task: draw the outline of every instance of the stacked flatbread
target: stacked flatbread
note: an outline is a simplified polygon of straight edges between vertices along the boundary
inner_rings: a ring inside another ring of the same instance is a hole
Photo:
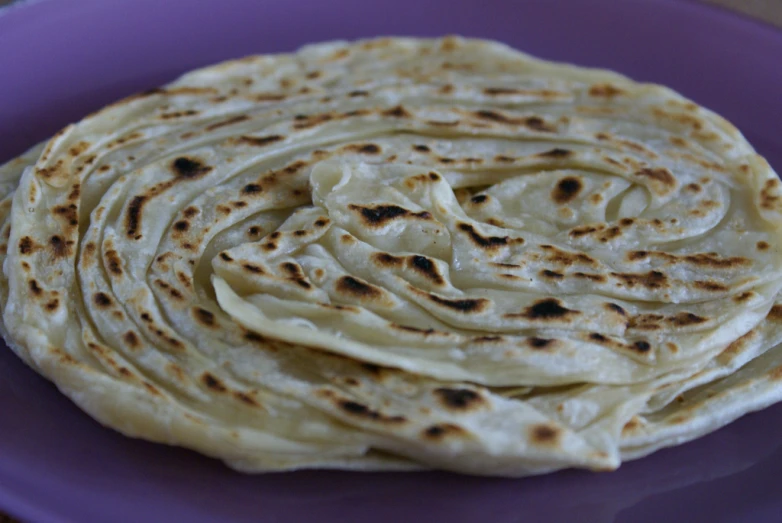
[[[395,38],[311,45],[294,54],[251,57],[192,72],[165,87],[120,101],[76,123],[0,170],[2,196],[3,330],[10,348],[97,420],[128,435],[193,448],[245,471],[329,468],[381,470],[437,467],[466,473],[519,476],[575,467],[610,471],[626,460],[703,435],[782,398],[782,254],[782,188],[774,172],[730,123],[664,87],[635,83],[617,74],[540,61],[497,43],[451,37],[433,40]]]

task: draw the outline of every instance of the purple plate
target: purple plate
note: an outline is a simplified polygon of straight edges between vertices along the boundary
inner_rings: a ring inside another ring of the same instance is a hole
[[[637,79],[665,83],[732,120],[778,171],[782,171],[782,32],[729,13],[685,0],[555,0],[520,2],[493,0],[322,0],[232,1],[76,0],[65,2],[46,0],[0,13],[0,160],[5,161],[74,120],[122,96],[163,83],[192,68],[241,55],[291,50],[306,42],[382,35],[437,35],[453,33],[497,39],[545,58],[616,69]],[[778,522],[782,511],[782,404],[748,416],[705,438],[625,465],[610,475],[572,471],[518,480],[475,478],[443,473],[375,473],[307,472],[246,476],[189,451],[128,439],[96,423],[0,346],[0,509],[26,520],[51,522],[228,521],[488,521],[501,523],[521,521],[650,522],[719,521]]]

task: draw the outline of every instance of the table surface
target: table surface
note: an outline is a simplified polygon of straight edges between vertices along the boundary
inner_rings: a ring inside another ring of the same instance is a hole
[[[749,16],[777,26],[782,28],[782,0],[700,0],[706,3],[733,10]],[[19,523],[18,521],[0,512],[0,523]],[[24,0],[0,0],[0,6],[10,5],[16,3],[23,3]]]

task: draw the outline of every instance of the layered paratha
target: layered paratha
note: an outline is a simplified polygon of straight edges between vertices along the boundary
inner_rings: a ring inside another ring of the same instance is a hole
[[[439,39],[396,38],[311,45],[293,54],[255,56],[194,71],[159,89],[128,98],[81,120],[0,170],[3,272],[3,329],[9,347],[98,421],[128,435],[192,448],[248,472],[317,468],[396,470],[436,467],[474,474],[521,476],[571,467],[608,470],[660,448],[690,440],[781,399],[782,390],[782,326],[780,233],[782,194],[776,173],[729,122],[665,87],[637,83],[616,73],[545,62],[493,42],[450,37]]]

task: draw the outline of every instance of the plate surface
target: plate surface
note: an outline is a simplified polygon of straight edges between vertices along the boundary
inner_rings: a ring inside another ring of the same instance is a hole
[[[89,0],[41,1],[0,14],[0,162],[9,159],[66,124],[117,98],[170,80],[186,70],[241,55],[292,50],[305,42],[384,35],[437,35],[452,33],[497,39],[541,57],[615,69],[638,79],[666,84],[732,120],[777,170],[782,173],[782,32],[719,10],[684,0],[543,0],[523,2],[492,0],[331,0],[227,1]],[[750,415],[707,437],[623,466],[617,473],[599,474],[571,471],[520,480],[475,478],[443,473],[376,474],[313,472],[244,476],[189,451],[133,440],[101,427],[0,346],[0,509],[30,521],[64,522],[211,521],[489,521],[503,523],[522,521],[648,522],[669,521],[777,521],[782,510],[782,404]]]

